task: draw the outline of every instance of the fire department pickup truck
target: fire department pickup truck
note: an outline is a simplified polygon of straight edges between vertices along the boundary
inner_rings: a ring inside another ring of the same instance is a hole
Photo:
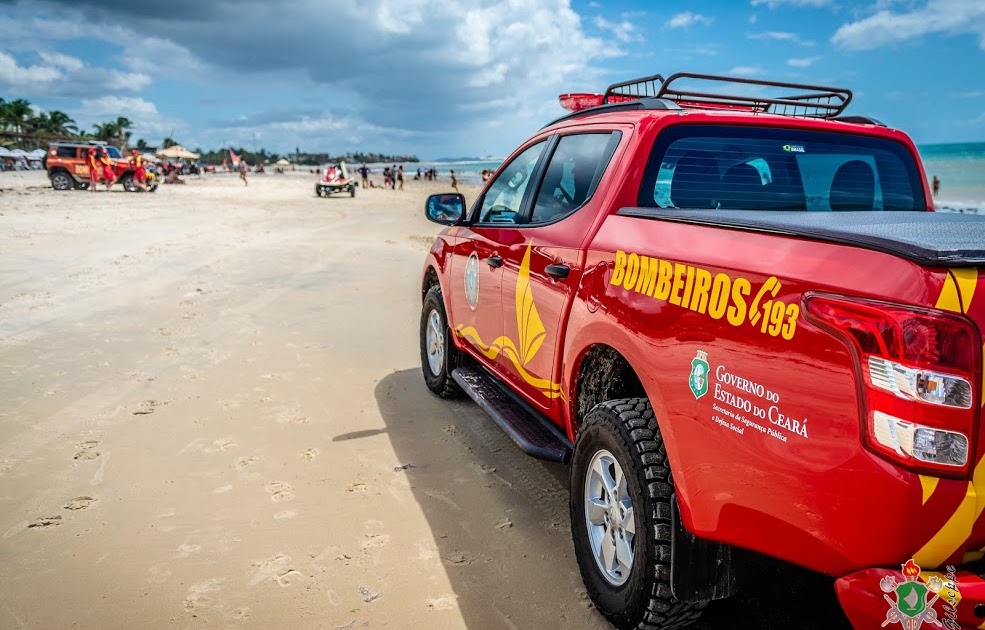
[[[618,628],[678,628],[696,620],[708,602],[737,593],[754,553],[834,576],[838,599],[854,628],[985,627],[985,432],[981,432],[985,287],[977,287],[985,261],[985,222],[979,217],[935,212],[917,150],[908,136],[869,117],[843,115],[853,95],[844,89],[683,73],[615,83],[602,94],[561,95],[569,114],[544,127],[509,156],[469,209],[460,194],[431,195],[426,216],[444,226],[424,264],[420,336],[424,381],[439,397],[467,393],[529,455],[570,464],[570,525],[581,574],[597,610]]]

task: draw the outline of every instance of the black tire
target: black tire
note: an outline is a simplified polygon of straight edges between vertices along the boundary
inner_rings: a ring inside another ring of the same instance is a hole
[[[125,191],[130,192],[137,192],[141,189],[136,185],[133,174],[127,173],[122,176],[118,181],[118,183],[121,183]]]
[[[707,603],[688,604],[675,599],[670,588],[671,552],[671,505],[673,485],[665,450],[651,405],[645,397],[607,401],[598,405],[587,415],[576,440],[570,473],[570,504],[571,528],[576,556],[589,596],[601,614],[618,629],[667,630],[688,626],[698,619]],[[585,495],[586,477],[595,455],[604,449],[610,452],[622,469],[633,508],[636,534],[632,544],[633,560],[629,575],[623,584],[615,586],[604,576],[593,551],[586,520]]]
[[[77,190],[86,190],[90,187],[90,183],[88,182],[80,182],[76,181],[74,184],[74,189]]]
[[[424,379],[429,389],[442,398],[452,398],[461,394],[461,390],[450,374],[458,366],[460,361],[459,352],[452,343],[450,330],[448,326],[440,285],[435,284],[427,292],[423,303],[420,328],[420,349],[422,368]],[[436,374],[432,369],[429,360],[429,351],[427,339],[427,333],[432,312],[437,314],[444,349],[442,362]]]
[[[349,189],[350,193],[350,196],[354,198],[356,195],[356,190],[354,185],[350,185]]]
[[[54,190],[63,191],[74,189],[75,182],[71,175],[65,171],[58,171],[51,173],[50,178]]]
[[[321,187],[317,184],[316,183],[315,188],[316,196],[321,197],[322,197],[322,191]]]

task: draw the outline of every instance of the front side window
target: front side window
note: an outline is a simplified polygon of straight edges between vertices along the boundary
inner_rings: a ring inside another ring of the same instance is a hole
[[[667,130],[658,137],[650,157],[639,197],[640,206],[689,209],[748,209],[826,212],[837,211],[926,210],[924,194],[914,159],[903,144],[887,139],[816,131],[767,128],[682,125]]]
[[[111,146],[105,146],[106,150],[109,157],[114,158],[120,158],[121,154],[119,150],[115,147]]]
[[[571,214],[590,199],[615,150],[621,136],[620,132],[575,134],[564,136],[560,139],[547,167],[529,223],[538,224],[553,222]]]
[[[526,149],[503,169],[485,193],[480,210],[479,223],[504,223],[515,224],[519,222],[518,216],[521,210],[525,192],[545,145],[545,141],[541,141]]]

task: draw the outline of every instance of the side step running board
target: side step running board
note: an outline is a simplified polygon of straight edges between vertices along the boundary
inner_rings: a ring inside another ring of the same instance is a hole
[[[569,462],[574,446],[552,422],[500,385],[497,379],[480,367],[464,366],[453,370],[452,376],[459,385],[501,428],[517,445],[525,453],[539,459],[563,463]]]

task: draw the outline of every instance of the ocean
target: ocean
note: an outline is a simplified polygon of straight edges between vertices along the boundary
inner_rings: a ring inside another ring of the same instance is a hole
[[[935,174],[941,181],[939,194],[935,201],[936,209],[941,210],[985,214],[985,142],[963,143],[922,145],[918,147],[928,179],[932,181]]]
[[[985,142],[972,143],[932,144],[918,146],[928,179],[932,180],[935,175],[941,180],[940,192],[935,202],[937,210],[985,214]],[[406,177],[411,180],[419,169],[436,168],[440,181],[450,181],[450,171],[454,170],[459,182],[481,184],[481,170],[494,170],[500,166],[502,160],[478,160],[474,161],[408,163],[404,165]],[[376,173],[381,173],[384,165],[370,165]]]

